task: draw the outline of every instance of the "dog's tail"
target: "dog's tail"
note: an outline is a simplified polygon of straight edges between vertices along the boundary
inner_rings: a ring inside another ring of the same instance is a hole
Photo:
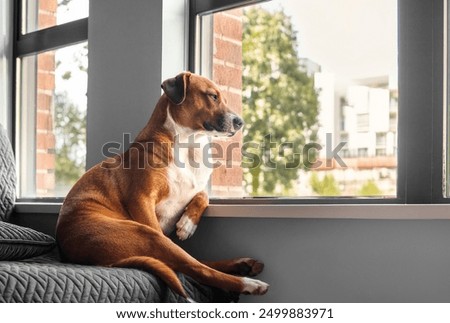
[[[122,260],[118,262],[111,265],[113,267],[130,268],[134,268],[152,272],[160,278],[176,293],[185,298],[190,302],[191,300],[183,287],[181,282],[174,271],[168,266],[160,260],[151,257],[145,256],[134,256]]]

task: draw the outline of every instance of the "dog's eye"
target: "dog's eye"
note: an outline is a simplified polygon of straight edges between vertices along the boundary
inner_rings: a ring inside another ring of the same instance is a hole
[[[215,101],[219,100],[218,99],[218,95],[216,94],[210,94],[209,96]]]

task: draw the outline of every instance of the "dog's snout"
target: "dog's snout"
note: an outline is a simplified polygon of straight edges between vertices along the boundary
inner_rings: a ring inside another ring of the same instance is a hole
[[[240,117],[236,116],[233,119],[233,126],[235,130],[236,131],[240,129],[244,124],[244,122]]]
[[[208,120],[203,122],[203,128],[207,131],[214,132],[215,130],[216,134],[220,133],[227,136],[232,136],[239,130],[243,127],[244,121],[238,116],[233,113],[224,113],[226,114],[221,114],[215,118],[211,119],[211,121]]]

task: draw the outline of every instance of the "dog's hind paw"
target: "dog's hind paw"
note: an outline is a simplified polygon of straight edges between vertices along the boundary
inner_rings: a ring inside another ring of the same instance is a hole
[[[264,267],[264,263],[261,262],[252,258],[236,258],[232,260],[232,267],[229,273],[242,276],[248,276],[253,277],[259,274],[263,271]]]
[[[183,214],[183,215],[177,223],[176,226],[177,230],[176,233],[179,239],[181,240],[185,240],[193,235],[197,228],[197,224],[194,224],[187,214]]]
[[[242,293],[245,294],[257,295],[261,295],[265,294],[268,290],[269,286],[270,285],[266,283],[255,279],[244,277],[243,279],[242,277],[243,283],[243,288]]]

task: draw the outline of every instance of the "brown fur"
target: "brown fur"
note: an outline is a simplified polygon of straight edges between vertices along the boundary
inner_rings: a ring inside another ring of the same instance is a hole
[[[176,292],[185,297],[187,296],[175,272],[187,274],[202,283],[235,292],[247,292],[243,279],[233,274],[254,276],[262,271],[263,264],[251,258],[241,258],[204,264],[196,260],[163,234],[159,221],[161,215],[156,213],[156,205],[167,197],[170,189],[167,180],[167,165],[173,162],[171,147],[174,143],[173,135],[164,126],[167,116],[167,106],[176,124],[202,132],[204,121],[213,122],[219,114],[230,111],[216,86],[206,79],[189,73],[184,73],[162,84],[165,92],[160,98],[148,123],[136,138],[130,149],[122,155],[107,159],[86,172],[67,195],[60,213],[57,225],[57,239],[62,255],[67,261],[84,264],[119,267],[130,267],[152,272],[159,276]],[[186,207],[186,212],[193,223],[197,224],[208,204],[208,198],[206,192],[199,192]],[[268,287],[261,286],[250,292],[254,294],[264,294]],[[170,100],[172,96],[181,95],[182,102],[175,103]],[[174,89],[182,92],[173,94]]]

